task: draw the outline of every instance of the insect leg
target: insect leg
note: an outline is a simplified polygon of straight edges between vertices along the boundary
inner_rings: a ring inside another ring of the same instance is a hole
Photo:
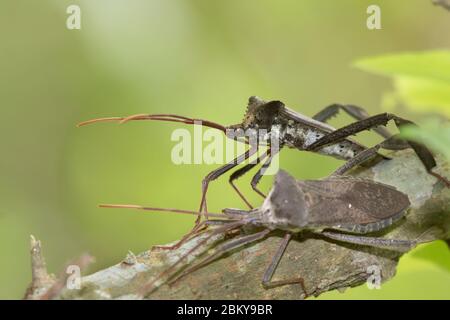
[[[265,272],[262,279],[262,284],[265,289],[267,289],[285,285],[292,284],[300,284],[306,296],[308,296],[307,291],[306,291],[303,278],[300,277],[283,280],[275,281],[271,281],[277,267],[292,237],[292,233],[286,233],[280,244],[280,245],[272,259],[272,260]]]
[[[338,142],[352,135],[354,135],[365,130],[369,130],[373,128],[377,127],[381,125],[386,126],[390,120],[397,120],[398,117],[394,115],[386,113],[376,115],[350,124],[327,134],[307,147],[307,150],[312,151],[316,150],[321,147],[334,143]]]
[[[359,153],[354,157],[346,162],[340,167],[331,174],[331,176],[335,176],[342,175],[349,171],[353,168],[364,163],[365,162],[371,159],[375,156],[378,155],[378,151],[381,146],[380,145],[376,145],[376,146],[364,150]]]
[[[153,279],[142,286],[139,291],[138,294],[143,297],[152,292],[161,285],[161,278],[162,278],[170,274],[182,261],[197,250],[202,246],[206,244],[209,240],[215,236],[220,234],[240,227],[246,223],[246,221],[238,221],[234,222],[231,222],[225,225],[211,231],[212,232],[186,252],[174,263],[169,267],[163,271],[157,276]]]
[[[399,140],[395,135],[378,144],[373,147],[364,150],[360,152],[355,156],[349,160],[347,162],[332,173],[331,176],[343,175],[344,174],[353,168],[366,162],[372,159],[378,155],[378,150],[381,148],[390,148],[391,150],[395,149],[396,144],[397,145],[398,141],[402,141],[404,140]],[[403,143],[400,143],[400,149],[402,149]]]
[[[383,248],[395,250],[403,252],[408,251],[413,248],[418,244],[418,240],[410,240],[390,239],[375,237],[362,236],[358,235],[354,235],[324,231],[325,232],[318,233],[328,238],[344,242],[375,247],[379,248]]]
[[[258,164],[267,157],[268,153],[268,152],[257,158],[256,163],[250,163],[239,169],[235,171],[230,175],[229,182],[234,189],[250,209],[253,209],[253,206],[252,206],[234,183],[234,179],[235,180],[241,177],[256,166]]]
[[[259,157],[256,164],[249,164],[234,172],[230,177],[230,183],[237,192],[250,208],[250,209],[254,209],[253,208],[244,197],[233,183],[233,179],[234,180],[240,177],[246,173],[253,168],[257,164],[262,161],[267,157],[266,161],[264,163],[260,169],[256,172],[251,181],[251,185],[253,190],[264,198],[267,196],[257,188],[257,185],[261,179],[265,172],[270,166],[273,159],[276,153],[272,154],[271,150],[269,148],[266,153]]]
[[[213,220],[207,220],[203,222],[196,224],[190,232],[186,234],[183,238],[173,245],[167,246],[156,246],[152,247],[165,250],[171,250],[176,249],[182,245],[185,242],[200,234],[206,228],[210,225],[219,225],[232,222],[238,220],[242,220],[248,212],[241,210],[237,216],[236,212],[225,211],[221,214],[215,213],[208,213],[208,215],[217,218]],[[124,208],[148,211],[158,212],[165,212],[181,214],[189,214],[198,216],[200,214],[196,211],[168,208],[146,207],[138,205],[116,204],[102,204],[98,207],[107,208]]]
[[[157,245],[153,246],[153,248],[163,250],[169,250],[169,251],[178,249],[181,245],[202,233],[206,227],[210,226],[211,225],[219,225],[231,222],[228,220],[206,220],[204,221],[199,223],[190,231],[186,234],[178,241],[175,244],[171,245]]]
[[[211,172],[203,179],[202,184],[202,196],[200,205],[199,212],[202,213],[204,208],[206,211],[206,195],[208,188],[210,182],[216,179],[228,171],[237,166],[256,153],[258,149],[256,148],[250,148],[243,154],[239,156],[227,164]],[[200,222],[201,214],[197,219],[196,224]],[[205,215],[207,219],[207,212],[205,212]]]
[[[257,185],[261,179],[265,172],[270,166],[274,157],[279,151],[279,150],[272,152],[269,148],[268,153],[269,157],[266,160],[262,166],[256,173],[253,177],[251,181],[251,185],[254,191],[256,192],[264,198],[266,198],[266,195],[257,188]]]
[[[395,115],[387,113],[383,113],[353,123],[336,130],[326,135],[310,145],[305,149],[309,151],[314,151],[322,147],[342,140],[351,135],[354,135],[362,131],[371,129],[381,125],[385,126],[389,121],[393,120],[398,128],[404,125],[416,125],[412,122],[401,118]],[[415,152],[429,173],[445,183],[450,189],[450,181],[446,178],[432,171],[436,164],[435,158],[428,148],[421,144],[413,141],[407,140],[410,146]]]
[[[314,114],[313,119],[323,122],[326,122],[333,117],[337,115],[340,110],[342,110],[357,120],[361,120],[371,117],[364,108],[354,105],[333,104],[326,107],[315,115]],[[391,137],[390,132],[386,128],[380,127],[376,127],[374,130],[380,135],[385,138]]]
[[[226,208],[222,210],[222,214],[223,213],[228,216],[235,217],[241,217],[245,215],[250,214],[248,213],[252,211],[241,210],[243,209],[230,208]]]
[[[189,268],[184,271],[177,277],[173,281],[169,282],[172,284],[188,274],[193,272],[208,264],[226,253],[232,250],[245,245],[259,240],[264,238],[271,230],[266,228],[265,230],[252,234],[239,237],[235,239],[232,239],[216,247],[211,255],[207,257],[195,265]]]

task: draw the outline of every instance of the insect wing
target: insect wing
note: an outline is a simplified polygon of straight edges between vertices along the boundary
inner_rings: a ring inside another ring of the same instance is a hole
[[[286,118],[302,124],[306,126],[317,128],[322,130],[326,132],[331,132],[336,130],[335,128],[325,123],[318,121],[306,116],[299,113],[285,106],[282,111],[282,115],[286,117]]]
[[[308,209],[309,222],[314,225],[333,227],[338,226],[344,226],[344,229],[348,229],[348,226],[357,225],[366,225],[389,220],[394,221],[400,218],[410,205],[408,196],[390,186],[368,180],[348,177],[340,177],[323,180],[308,181],[298,182],[305,191],[305,195],[306,205]]]

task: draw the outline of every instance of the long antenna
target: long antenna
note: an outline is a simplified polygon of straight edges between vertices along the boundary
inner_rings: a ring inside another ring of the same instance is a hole
[[[216,129],[226,133],[226,127],[214,122],[207,120],[192,118],[171,114],[137,114],[126,117],[110,117],[98,118],[85,121],[78,124],[77,127],[83,126],[99,122],[114,122],[125,123],[129,121],[136,120],[150,120],[161,121],[176,122],[188,124],[200,124],[200,125]]]
[[[138,205],[118,204],[100,204],[99,207],[104,208],[118,208],[133,209],[149,211],[158,212],[170,212],[175,213],[195,215],[198,216],[200,212],[191,210],[185,210],[169,208],[147,207],[142,206]],[[211,217],[220,218],[227,218],[231,220],[239,220],[238,218],[234,219],[224,214],[214,213],[210,213],[208,212],[207,216]]]

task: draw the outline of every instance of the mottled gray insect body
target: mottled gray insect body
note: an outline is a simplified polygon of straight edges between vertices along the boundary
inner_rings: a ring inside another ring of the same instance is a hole
[[[308,220],[309,212],[305,193],[300,189],[298,187],[296,180],[283,171],[281,169],[276,176],[274,186],[260,208],[258,220],[254,224],[260,224],[268,227],[272,229],[280,229],[298,232],[306,228],[308,224]]]
[[[265,130],[269,133],[266,140],[259,143],[267,143],[271,133],[276,133],[280,142],[280,146],[285,145],[290,148],[302,150],[308,150],[308,147],[327,134],[336,130],[336,129],[329,125],[298,113],[288,108],[280,101],[274,101],[266,102],[258,97],[254,96],[249,98],[249,103],[243,121],[239,124],[233,125],[226,127],[232,132],[238,130],[244,132],[250,129]],[[352,140],[348,138],[336,143],[321,147],[314,151],[320,154],[328,155],[343,160],[353,159],[355,155],[366,148]]]

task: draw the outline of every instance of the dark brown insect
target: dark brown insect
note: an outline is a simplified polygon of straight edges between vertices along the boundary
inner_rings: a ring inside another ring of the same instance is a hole
[[[272,277],[293,234],[309,231],[325,237],[344,242],[400,250],[410,249],[416,245],[419,241],[378,238],[362,235],[385,229],[403,217],[410,204],[409,197],[391,186],[364,179],[341,176],[332,177],[321,180],[297,180],[282,170],[276,176],[274,186],[260,208],[248,211],[237,209],[224,209],[222,214],[210,214],[211,219],[201,222],[200,225],[213,227],[206,230],[208,234],[177,261],[144,288],[143,292],[151,291],[164,276],[169,276],[183,260],[203,246],[214,236],[245,227],[253,226],[256,232],[235,237],[218,245],[213,253],[193,266],[188,266],[176,279],[194,271],[232,250],[247,244],[263,239],[276,229],[286,232],[277,251],[262,278],[262,283],[265,288],[297,283],[301,284],[306,293],[302,277],[272,282]],[[124,205],[103,205],[103,207],[128,208],[156,211],[168,211],[191,214],[198,214],[194,211],[164,209]],[[184,239],[197,235],[198,230],[189,233]]]

